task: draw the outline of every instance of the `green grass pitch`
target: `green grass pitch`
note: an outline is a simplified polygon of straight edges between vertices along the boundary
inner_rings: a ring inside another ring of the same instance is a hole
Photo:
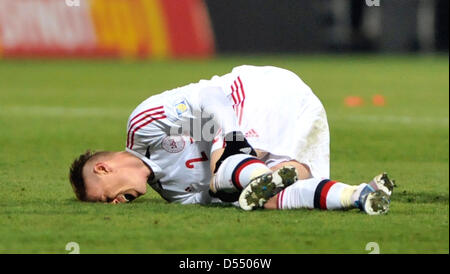
[[[69,253],[65,249],[67,242],[78,242],[81,253],[368,253],[365,248],[368,242],[377,242],[381,253],[449,253],[449,69],[448,56],[320,56],[221,57],[209,60],[149,61],[145,62],[117,61],[33,60],[0,60],[0,253]],[[331,133],[331,178],[351,184],[357,184],[369,180],[382,171],[387,171],[397,182],[389,214],[384,216],[368,216],[355,210],[345,212],[309,210],[244,212],[233,207],[167,204],[152,191],[131,204],[117,205],[81,203],[76,201],[68,181],[68,168],[73,158],[88,148],[115,150],[124,150],[127,117],[137,104],[152,94],[230,71],[232,67],[240,64],[273,65],[293,70],[309,85],[322,101],[327,111]],[[361,107],[345,107],[345,96],[359,96],[365,101]],[[374,106],[371,101],[375,94],[384,95],[386,106]]]

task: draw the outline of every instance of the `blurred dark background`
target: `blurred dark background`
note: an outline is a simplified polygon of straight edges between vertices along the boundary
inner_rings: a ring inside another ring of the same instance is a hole
[[[77,0],[79,5],[68,5],[76,0],[0,0],[0,57],[90,57],[161,58],[208,57],[218,54],[299,53],[353,53],[357,52],[390,53],[420,53],[449,52],[449,0]]]
[[[243,0],[237,1],[205,0],[210,16],[215,36],[217,53],[301,52],[353,52],[357,51],[394,52],[428,52],[441,51],[448,52],[449,44],[448,20],[449,6],[449,0],[383,0],[377,1],[355,0]],[[380,5],[368,6],[368,2],[377,3]]]

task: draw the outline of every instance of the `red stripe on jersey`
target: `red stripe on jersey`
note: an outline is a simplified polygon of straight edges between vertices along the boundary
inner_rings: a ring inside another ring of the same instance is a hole
[[[239,125],[241,125],[242,121],[243,111],[244,105],[244,101],[242,101],[240,109],[239,118]]]
[[[237,105],[237,101],[234,95],[235,89],[234,91],[234,87],[235,86],[231,85],[231,89],[232,91],[231,95],[235,105],[236,103]]]
[[[130,124],[138,117],[145,113],[146,113],[156,110],[161,109],[164,107],[162,106],[158,106],[160,107],[151,108],[143,111],[136,115],[130,120],[129,124]]]
[[[336,182],[334,181],[330,181],[326,183],[321,192],[320,199],[320,208],[325,210],[327,209],[326,202],[327,195],[330,189]]]
[[[238,99],[237,101],[238,103],[235,107],[236,112],[236,116],[239,117],[240,115],[241,109],[240,105],[242,101],[241,98],[239,91],[239,88],[236,81],[234,81],[235,91],[236,94]]]
[[[235,89],[233,85],[231,85],[231,89],[232,91],[231,95],[234,102],[233,109],[235,110],[236,116],[238,116],[238,112],[237,105],[238,102],[235,96]]]
[[[245,97],[245,93],[241,79],[238,75],[237,80],[235,80],[231,86],[232,93],[231,94],[234,103],[233,107],[237,116],[239,125],[241,125],[242,121],[244,103]]]
[[[130,133],[135,126],[140,122],[150,117],[151,118],[156,115],[160,115],[164,114],[164,111],[160,111],[152,113],[151,113],[144,116],[140,119],[135,122],[129,126],[128,132],[127,135],[127,147],[129,146],[130,140]]]
[[[238,101],[239,104],[241,101],[241,97],[239,93],[239,88],[236,81],[234,81],[234,83],[236,90],[235,90],[237,95]]]
[[[242,93],[243,101],[245,98],[245,94],[242,82],[239,76],[237,77],[239,78],[237,78],[239,82],[241,91]]]
[[[239,76],[238,75],[238,80],[240,85],[240,89],[242,93],[242,99],[240,108],[239,119],[239,124],[240,126],[242,122],[243,110],[244,106],[245,94],[242,82]]]
[[[152,123],[154,121],[166,118],[166,117],[167,116],[163,115],[159,117],[152,117],[149,121],[145,121],[147,122],[141,124],[133,130],[131,137],[131,143],[129,147],[131,149],[133,148],[134,142],[134,136],[136,131],[145,126],[148,124]],[[131,131],[131,128],[130,129]]]

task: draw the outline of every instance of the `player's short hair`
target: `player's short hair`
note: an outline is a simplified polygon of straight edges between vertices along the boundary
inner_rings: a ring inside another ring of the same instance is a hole
[[[104,151],[94,152],[88,149],[87,151],[74,160],[70,168],[69,177],[70,182],[74,192],[77,198],[81,201],[87,201],[86,187],[84,178],[83,173],[83,169],[87,162],[101,156],[106,155],[110,153],[109,151]]]

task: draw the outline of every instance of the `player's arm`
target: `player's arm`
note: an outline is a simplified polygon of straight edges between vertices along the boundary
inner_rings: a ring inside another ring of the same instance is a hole
[[[134,152],[140,155],[142,159],[150,159],[150,156],[160,143],[165,136],[167,136],[169,126],[171,125],[170,119],[173,115],[168,107],[160,102],[157,101],[152,104],[148,104],[138,108],[131,114],[127,123],[127,133],[126,150],[130,152]]]

